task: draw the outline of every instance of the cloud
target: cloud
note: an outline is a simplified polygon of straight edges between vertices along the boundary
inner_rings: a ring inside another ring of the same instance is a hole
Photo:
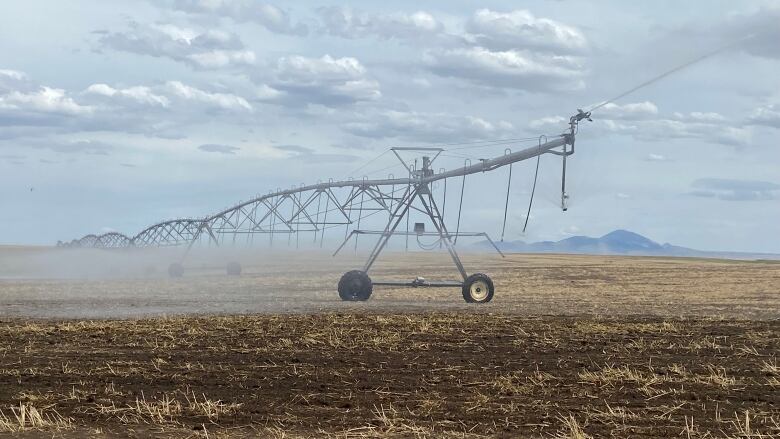
[[[661,118],[642,121],[635,121],[628,124],[619,124],[612,120],[606,120],[603,125],[608,131],[619,134],[629,135],[639,140],[648,141],[660,141],[672,139],[699,139],[709,143],[715,143],[725,145],[742,147],[750,143],[751,133],[742,127],[697,120],[695,116],[678,114],[668,118]]]
[[[44,86],[37,86],[31,87],[29,83],[20,84],[21,90],[6,89],[0,88],[0,126],[7,128],[0,134],[0,138],[12,138],[26,133],[29,129],[23,127],[36,127],[36,131],[29,134],[39,134],[39,127],[67,125],[86,117],[93,117],[95,108],[78,102],[66,90]]]
[[[142,86],[136,86],[123,89],[116,89],[106,84],[92,84],[86,89],[85,93],[102,96],[110,98],[122,99],[127,101],[144,105],[166,107],[170,107],[170,100],[165,96],[154,93],[150,87]]]
[[[0,92],[11,90],[31,90],[38,87],[34,87],[30,88],[31,84],[27,75],[23,72],[7,69],[0,69]]]
[[[605,134],[627,135],[641,141],[661,141],[673,139],[699,139],[707,142],[740,147],[750,144],[751,132],[740,124],[731,122],[724,116],[718,113],[708,112],[673,113],[669,115],[662,115],[654,103],[646,101],[621,105],[609,104],[593,112],[594,128]],[[560,128],[567,119],[561,116],[554,116],[537,119],[529,123],[529,128],[536,130]]]
[[[103,83],[92,84],[79,93],[35,83],[23,74],[12,75],[25,80],[15,83],[21,89],[0,88],[0,139],[23,138],[87,131],[126,132],[169,138],[184,137],[184,128],[190,125],[216,120],[225,114],[227,123],[243,123],[249,120],[254,109],[247,99],[233,94],[207,91],[178,81],[170,81],[163,84],[122,87]],[[60,145],[61,149],[73,148],[73,145]]]
[[[654,153],[650,153],[645,157],[644,161],[659,162],[668,161],[667,157],[663,155]]]
[[[66,94],[65,90],[42,86],[37,91],[31,92],[27,92],[11,91],[6,94],[0,95],[0,114],[13,111],[22,112],[30,112],[54,114],[68,116],[78,116],[92,113],[93,108],[79,104]]]
[[[780,129],[780,106],[774,104],[770,104],[756,109],[747,119],[746,123],[752,125],[761,125]]]
[[[266,100],[296,104],[305,103],[315,103],[329,106],[349,104],[361,101],[371,101],[381,98],[379,83],[368,77],[366,69],[357,59],[349,57],[339,58],[334,58],[329,55],[325,55],[320,58],[312,58],[297,55],[283,57],[278,60],[273,73],[274,79],[270,85],[264,85]]]
[[[25,73],[13,70],[7,69],[0,69],[0,77],[8,78],[17,81],[21,81],[27,79],[27,75]]]
[[[535,130],[545,130],[556,129],[561,130],[566,128],[568,121],[565,117],[559,116],[552,116],[548,117],[544,117],[537,119],[533,120],[529,123],[529,127]]]
[[[233,94],[221,93],[211,93],[182,83],[178,81],[170,81],[165,84],[165,89],[169,92],[171,96],[187,101],[193,101],[205,104],[211,107],[226,110],[243,111],[252,112],[254,107],[244,98]]]
[[[534,92],[547,92],[581,90],[585,85],[584,79],[587,72],[583,56],[589,46],[584,34],[576,28],[545,18],[538,18],[526,10],[498,12],[480,8],[465,24],[466,33],[460,36],[460,43],[431,49],[425,52],[423,59],[428,69],[439,76],[461,79],[485,87]]]
[[[545,55],[526,50],[493,51],[482,47],[469,47],[467,48],[441,49],[429,50],[424,56],[425,63],[432,72],[440,76],[464,79],[481,86],[496,87],[536,92],[565,91],[583,89],[585,69],[578,58],[562,55]]]
[[[135,86],[124,88],[115,88],[109,85],[100,83],[89,86],[84,92],[84,97],[93,99],[95,103],[117,107],[129,108],[134,107],[156,108],[160,110],[166,110],[182,112],[189,110],[200,110],[211,111],[220,110],[238,112],[253,112],[253,106],[243,97],[228,93],[209,92],[183,83],[179,81],[169,81],[164,84],[153,86]]]
[[[125,52],[156,57],[168,58],[178,62],[182,62],[198,69],[217,69],[231,67],[239,67],[253,65],[257,59],[253,51],[247,50],[237,35],[218,30],[198,31],[169,24],[143,25],[130,21],[130,30],[122,32],[109,32],[100,35],[99,42],[103,47]]]
[[[165,0],[161,2],[155,0],[151,3],[157,4],[161,3],[170,8],[190,14],[194,14],[203,17],[223,17],[228,18],[238,23],[252,23],[257,24],[275,33],[305,36],[308,32],[307,25],[300,23],[293,23],[289,13],[273,5],[255,0]]]
[[[658,115],[658,108],[654,103],[647,101],[636,103],[631,103],[620,105],[613,103],[609,103],[601,107],[598,111],[598,116],[602,118],[617,120],[644,120],[654,118]]]
[[[582,53],[588,46],[588,42],[583,33],[576,28],[547,18],[537,18],[530,12],[526,10],[518,10],[507,12],[498,12],[487,9],[477,10],[466,25],[467,37],[477,45],[497,51],[526,50],[532,50],[559,53]]]
[[[445,113],[423,113],[408,111],[389,110],[361,116],[356,121],[345,124],[343,128],[348,132],[357,136],[379,139],[390,138],[426,142],[437,142],[456,140],[470,140],[496,138],[510,134],[514,127],[508,122],[503,121],[495,122],[490,122],[478,117],[453,115]]]
[[[227,145],[215,144],[203,144],[198,147],[198,149],[205,152],[225,154],[228,155],[234,155],[240,148]]]
[[[382,39],[415,40],[433,37],[443,32],[444,26],[432,14],[422,11],[412,13],[372,14],[359,12],[347,7],[331,6],[317,9],[321,24],[321,31],[328,34],[344,38],[352,39],[372,36]]]
[[[780,59],[780,46],[778,42],[780,38],[780,8],[774,5],[763,7],[750,14],[734,15],[724,22],[718,25],[718,35],[723,38],[726,43],[731,45],[736,44],[736,48],[755,56],[773,59]],[[704,35],[712,34],[712,27],[699,30]]]
[[[715,198],[728,201],[744,201],[767,200],[773,200],[777,199],[780,192],[780,184],[765,181],[707,178],[697,180],[692,183],[692,187],[696,189],[689,194],[700,197]]]

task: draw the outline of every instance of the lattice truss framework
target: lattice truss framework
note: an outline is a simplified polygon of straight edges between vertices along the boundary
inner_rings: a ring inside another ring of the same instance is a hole
[[[275,235],[283,234],[299,236],[303,233],[314,233],[314,242],[322,243],[328,230],[335,227],[356,225],[352,233],[345,231],[345,238],[367,232],[360,229],[362,219],[384,212],[389,222],[393,222],[400,203],[408,203],[404,211],[415,210],[432,217],[429,207],[414,206],[414,198],[406,197],[412,190],[427,193],[435,182],[446,181],[450,178],[461,177],[464,183],[466,176],[495,170],[504,166],[510,166],[514,163],[548,154],[561,156],[563,165],[561,193],[561,206],[566,210],[565,174],[567,157],[574,153],[574,142],[579,122],[584,119],[590,120],[590,113],[579,110],[577,115],[571,116],[568,131],[549,140],[546,136],[539,137],[537,145],[515,152],[473,163],[468,162],[461,168],[435,173],[431,165],[443,148],[391,148],[409,173],[407,178],[397,178],[333,181],[275,191],[238,204],[206,218],[186,218],[164,221],[151,226],[132,237],[114,232],[98,235],[89,235],[60,245],[70,247],[90,247],[107,248],[189,246],[202,242],[212,245],[241,242],[254,243],[259,235],[267,235],[271,244]],[[436,154],[433,158],[424,155],[424,165],[419,170],[409,166],[398,153],[403,150]],[[460,208],[455,234],[438,230],[437,235],[448,240],[452,237],[457,241],[460,224]],[[443,218],[431,218],[443,226]],[[461,186],[461,206],[463,202],[463,190]],[[445,189],[443,204],[447,202]],[[509,185],[507,185],[507,203],[509,194]]]

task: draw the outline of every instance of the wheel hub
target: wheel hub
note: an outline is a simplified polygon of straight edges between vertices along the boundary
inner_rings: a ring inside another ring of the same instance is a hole
[[[474,282],[470,287],[470,294],[472,298],[476,301],[482,301],[487,297],[488,293],[488,286],[486,282],[481,280]]]

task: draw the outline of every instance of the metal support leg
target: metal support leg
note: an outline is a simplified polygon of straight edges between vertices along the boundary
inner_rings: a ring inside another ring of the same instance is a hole
[[[428,213],[430,218],[438,232],[441,239],[443,240],[452,259],[459,271],[465,281],[468,276],[451,240],[448,232],[444,224],[432,195],[429,192],[428,196],[430,205],[425,201],[421,193],[417,195]]]
[[[395,230],[402,220],[407,214],[413,201],[418,191],[418,186],[412,186],[410,185],[395,210],[378,241],[371,252],[365,265],[363,271],[367,273],[385,246]]]

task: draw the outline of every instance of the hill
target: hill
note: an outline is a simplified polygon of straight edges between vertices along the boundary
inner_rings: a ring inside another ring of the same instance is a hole
[[[739,259],[769,259],[776,260],[780,259],[779,254],[730,252],[724,251],[703,251],[675,245],[668,243],[661,244],[637,233],[626,230],[619,229],[606,234],[598,238],[583,236],[574,236],[557,241],[544,241],[532,243],[527,243],[521,240],[500,242],[496,243],[502,251],[509,253],[541,253],[637,255],[695,257]],[[483,249],[492,249],[488,241],[482,241],[475,244],[476,247]]]

